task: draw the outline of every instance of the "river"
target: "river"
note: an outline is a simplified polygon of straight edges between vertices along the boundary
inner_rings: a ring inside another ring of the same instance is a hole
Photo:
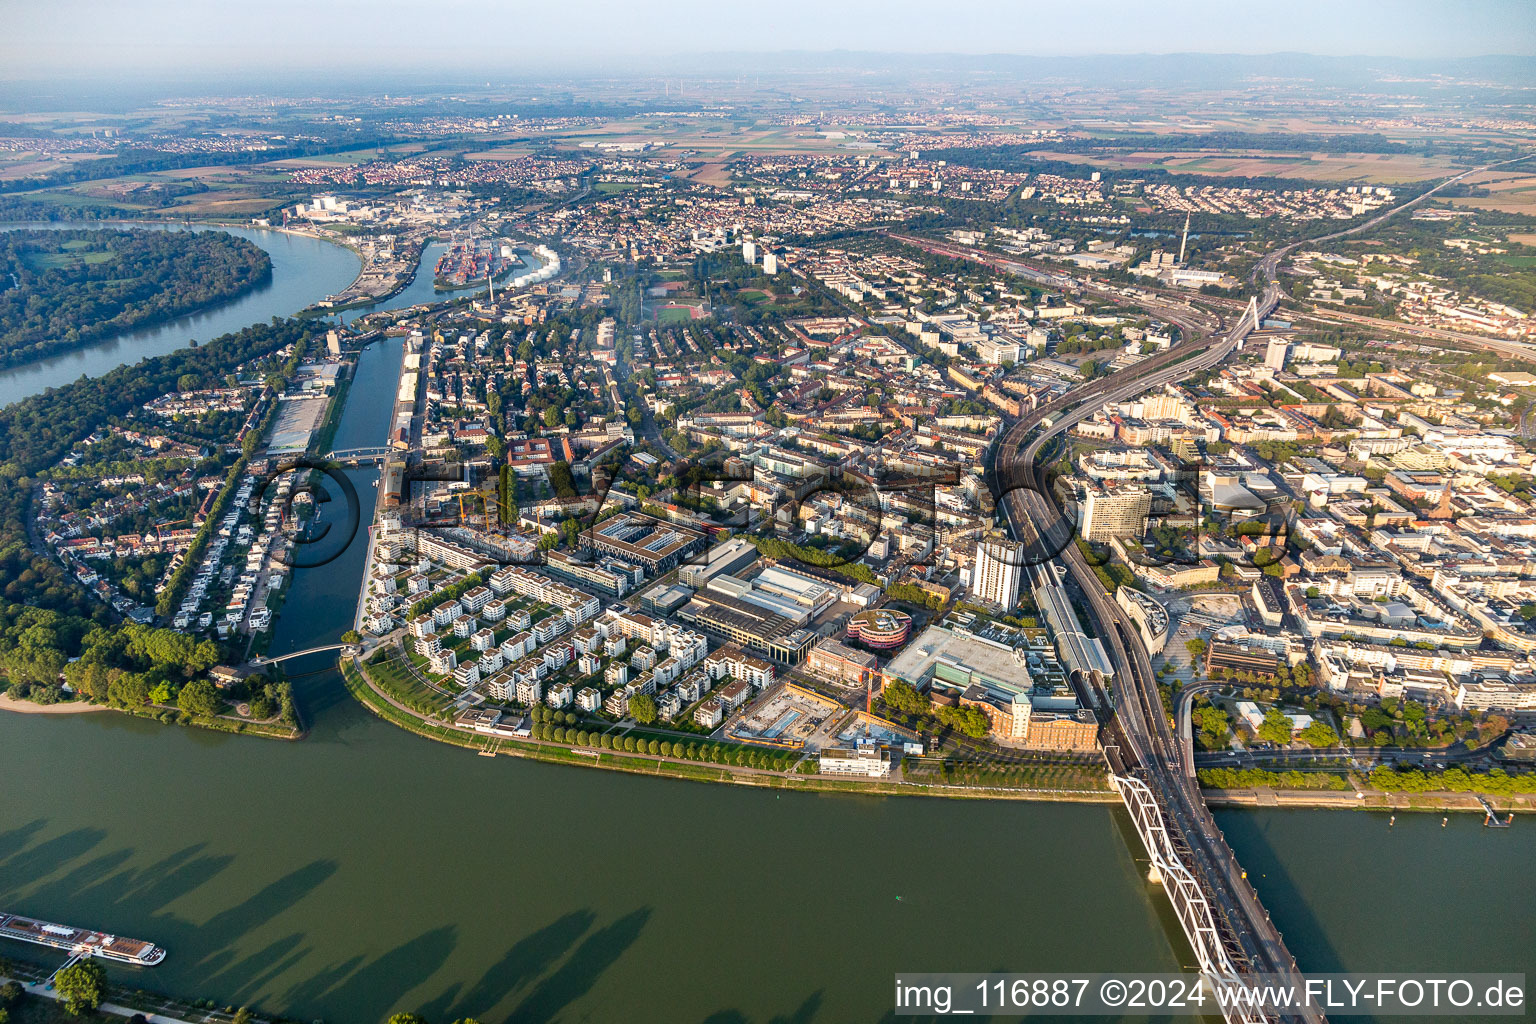
[[[842,1024],[883,1018],[897,970],[1173,971],[1192,961],[1161,890],[1144,881],[1145,862],[1124,813],[1104,806],[773,793],[491,758],[414,737],[374,718],[348,698],[325,654],[288,664],[311,734],[295,744],[179,729],[107,713],[59,718],[0,714],[6,773],[0,791],[0,907],[152,940],[170,949],[166,962],[148,971],[110,967],[113,977],[152,988],[341,1024],[374,1024],[399,1009],[422,1011],[436,1024],[473,1014],[483,1020]],[[1441,830],[1438,817],[1402,815],[1390,830],[1383,815],[1343,812],[1230,811],[1218,818],[1302,965],[1309,970],[1471,969],[1535,971],[1536,897],[1525,879],[1536,853],[1531,823],[1494,833],[1464,814]],[[273,640],[275,654],[335,639],[351,622],[366,540],[362,532],[336,562],[296,573]],[[335,445],[375,445],[386,435],[402,342],[388,338],[363,352]],[[369,521],[375,471],[351,473]],[[37,949],[0,943],[0,952],[36,958]]]
[[[71,351],[0,371],[0,405],[8,404],[45,389],[69,383],[83,375],[95,377],[141,357],[163,355],[186,346],[193,339],[204,341],[277,317],[288,316],[348,286],[361,268],[359,259],[350,249],[305,235],[272,230],[231,227],[186,227],[173,224],[72,222],[6,225],[7,229],[20,228],[107,228],[126,227],[161,230],[220,230],[250,240],[269,254],[272,265],[271,280],[225,303],[152,326],[120,334]]]
[[[1145,883],[1114,816],[1101,808],[776,794],[475,756],[407,734],[374,718],[348,698],[324,654],[289,664],[312,735],[297,745],[167,728],[108,714],[50,720],[0,717],[0,738],[12,766],[0,799],[0,905],[155,939],[171,951],[163,966],[137,973],[146,985],[340,1023],[377,1021],[396,1008],[425,1008],[435,1021],[474,1013],[483,1019],[700,1020],[759,1020],[802,1013],[807,1019],[866,1020],[880,1014],[897,967],[1024,964],[1065,970],[1089,962],[1177,970],[1162,903]],[[273,640],[274,654],[333,639],[349,626],[366,540],[361,534],[336,562],[297,572]],[[402,342],[391,338],[364,351],[335,443],[344,448],[385,436]],[[351,474],[369,519],[375,471]],[[84,762],[115,766],[109,774],[77,771]]]
[[[194,340],[205,341],[272,318],[289,316],[343,290],[356,278],[361,264],[356,254],[344,246],[305,234],[266,229],[139,222],[40,222],[4,225],[0,230],[24,229],[121,228],[160,230],[220,230],[250,240],[268,253],[272,263],[272,279],[238,297],[204,311],[188,314],[155,326],[122,333],[65,353],[0,370],[0,405],[9,404],[50,387],[58,387],[84,376],[97,377],[127,362],[176,351]],[[434,268],[449,244],[436,241],[425,246],[413,280],[394,296],[373,305],[343,312],[344,319],[483,292],[483,287],[444,292],[434,288]],[[537,266],[539,260],[524,252],[520,268],[506,272],[506,278]]]

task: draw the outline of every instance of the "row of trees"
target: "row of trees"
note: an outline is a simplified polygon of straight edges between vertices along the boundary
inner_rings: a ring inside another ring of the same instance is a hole
[[[727,766],[747,767],[776,771],[787,771],[794,763],[795,755],[776,751],[754,749],[740,745],[720,744],[703,741],[662,740],[629,734],[621,736],[546,722],[535,726],[534,735],[538,740],[623,752],[644,754],[711,763]]]
[[[1273,788],[1342,791],[1348,788],[1348,782],[1342,775],[1322,772],[1284,771],[1279,772],[1253,768],[1211,768],[1197,770],[1197,779],[1202,787],[1220,789],[1243,789],[1259,787]]]
[[[1397,769],[1383,766],[1372,770],[1369,781],[1377,789],[1392,792],[1459,792],[1506,796],[1536,793],[1536,774],[1512,774],[1497,768],[1484,772],[1469,771],[1457,766],[1434,772],[1427,772],[1419,768]]]

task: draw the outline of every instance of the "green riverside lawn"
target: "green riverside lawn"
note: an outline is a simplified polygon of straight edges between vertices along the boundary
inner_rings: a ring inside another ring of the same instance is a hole
[[[1059,790],[907,783],[849,778],[828,778],[813,774],[785,773],[657,756],[572,747],[570,743],[506,739],[469,732],[431,721],[392,702],[372,680],[370,671],[349,658],[338,663],[348,691],[378,716],[418,735],[469,749],[493,752],[548,762],[694,780],[794,790],[856,792],[885,795],[926,795],[947,797],[1117,803],[1119,798],[1107,786],[1102,790],[1066,789]]]
[[[470,732],[433,721],[428,717],[445,712],[449,702],[435,694],[423,700],[420,687],[400,672],[382,686],[373,679],[372,671],[351,659],[341,659],[338,665],[349,692],[379,717],[421,736],[480,752],[504,754],[548,762],[694,780],[797,790],[1063,802],[1118,803],[1120,798],[1106,785],[1102,790],[1074,788],[1035,788],[833,778],[797,772],[783,772],[677,759],[672,757],[580,747],[568,742],[500,738]],[[1385,791],[1371,786],[1369,776],[1316,773],[1302,787],[1286,788],[1285,775],[1302,773],[1270,773],[1247,788],[1218,789],[1201,779],[1212,803],[1223,806],[1275,805],[1342,809],[1451,810],[1483,812],[1471,792]],[[1496,794],[1498,807],[1536,808],[1536,793]],[[390,684],[407,688],[394,693]]]

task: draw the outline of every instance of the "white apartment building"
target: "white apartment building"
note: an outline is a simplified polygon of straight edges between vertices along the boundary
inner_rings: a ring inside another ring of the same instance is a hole
[[[972,592],[985,601],[1010,609],[1017,603],[1021,587],[1023,572],[1022,562],[1023,546],[1017,542],[1000,538],[984,538],[978,543],[972,582]]]

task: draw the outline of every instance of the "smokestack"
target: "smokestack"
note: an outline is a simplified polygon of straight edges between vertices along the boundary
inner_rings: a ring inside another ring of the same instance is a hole
[[[1182,266],[1185,261],[1185,253],[1189,229],[1190,220],[1190,216],[1187,212],[1181,242],[1178,259],[1179,266]]]

